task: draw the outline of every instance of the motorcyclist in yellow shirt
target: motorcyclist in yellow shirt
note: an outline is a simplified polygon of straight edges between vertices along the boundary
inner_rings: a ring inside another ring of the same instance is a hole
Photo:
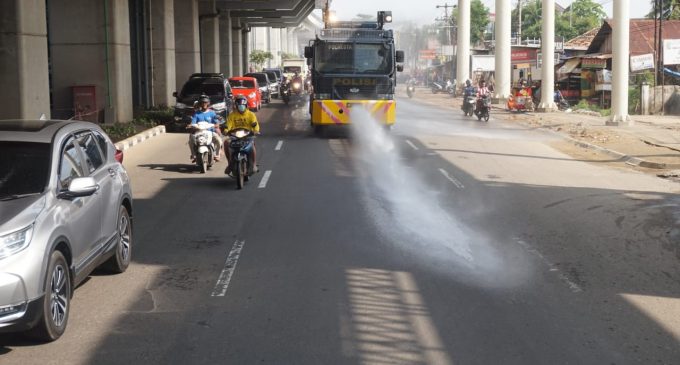
[[[255,114],[248,109],[248,102],[245,96],[240,95],[235,98],[234,105],[235,112],[230,113],[227,117],[225,131],[228,136],[231,130],[238,128],[243,128],[251,131],[256,135],[260,135],[259,123]],[[229,164],[231,161],[231,151],[229,147],[228,137],[224,144],[225,154],[227,158],[227,166],[225,169],[225,174],[229,174]],[[253,173],[258,172],[259,168],[256,162],[256,151],[255,142],[253,141],[251,156],[253,164]]]

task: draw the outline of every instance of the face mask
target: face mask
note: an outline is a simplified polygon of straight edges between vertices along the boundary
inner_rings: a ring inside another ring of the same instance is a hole
[[[237,110],[242,113],[245,112],[246,108],[246,105],[237,105]]]

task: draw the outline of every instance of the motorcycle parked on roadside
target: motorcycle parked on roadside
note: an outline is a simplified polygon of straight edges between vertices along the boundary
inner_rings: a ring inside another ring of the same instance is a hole
[[[434,81],[431,85],[431,90],[433,94],[436,94],[440,92],[444,92],[445,90],[445,86],[442,84],[438,82]]]
[[[490,114],[491,104],[491,99],[490,95],[485,95],[479,98],[479,105],[474,112],[478,119],[478,121],[485,120],[483,121],[488,122]]]
[[[215,125],[208,122],[203,121],[187,126],[187,128],[193,129],[192,139],[194,139],[195,147],[194,155],[196,156],[196,163],[199,169],[200,173],[206,173],[213,165],[214,158],[217,156],[217,150],[216,141],[213,140],[213,133],[210,129],[215,127]]]
[[[253,162],[250,158],[253,147],[255,136],[252,131],[244,128],[236,128],[228,132],[230,153],[231,158],[229,162],[229,175],[236,180],[237,189],[242,189],[246,181],[248,181],[254,170]]]
[[[447,80],[447,82],[445,88],[446,92],[452,97],[456,97],[456,84],[452,82],[450,81],[452,80]]]

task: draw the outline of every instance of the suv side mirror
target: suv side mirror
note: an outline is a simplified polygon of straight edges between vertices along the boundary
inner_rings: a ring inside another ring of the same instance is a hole
[[[176,91],[175,90],[172,94],[173,97],[177,98],[178,95]]]
[[[306,46],[304,49],[304,57],[309,59],[314,57],[314,51],[313,47],[309,46]]]
[[[398,72],[403,72],[404,68],[404,65],[402,64],[398,64],[396,68]]]
[[[397,63],[401,63],[404,62],[405,56],[404,51],[402,50],[397,50],[395,55],[396,61]]]

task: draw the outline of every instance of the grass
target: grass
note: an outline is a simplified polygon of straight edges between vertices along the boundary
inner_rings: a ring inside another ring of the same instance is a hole
[[[595,112],[600,114],[600,116],[607,116],[611,115],[611,109],[603,109],[599,107],[599,106],[595,104],[591,104],[586,100],[585,99],[581,99],[578,104],[574,105],[572,108],[575,110],[586,110]]]

